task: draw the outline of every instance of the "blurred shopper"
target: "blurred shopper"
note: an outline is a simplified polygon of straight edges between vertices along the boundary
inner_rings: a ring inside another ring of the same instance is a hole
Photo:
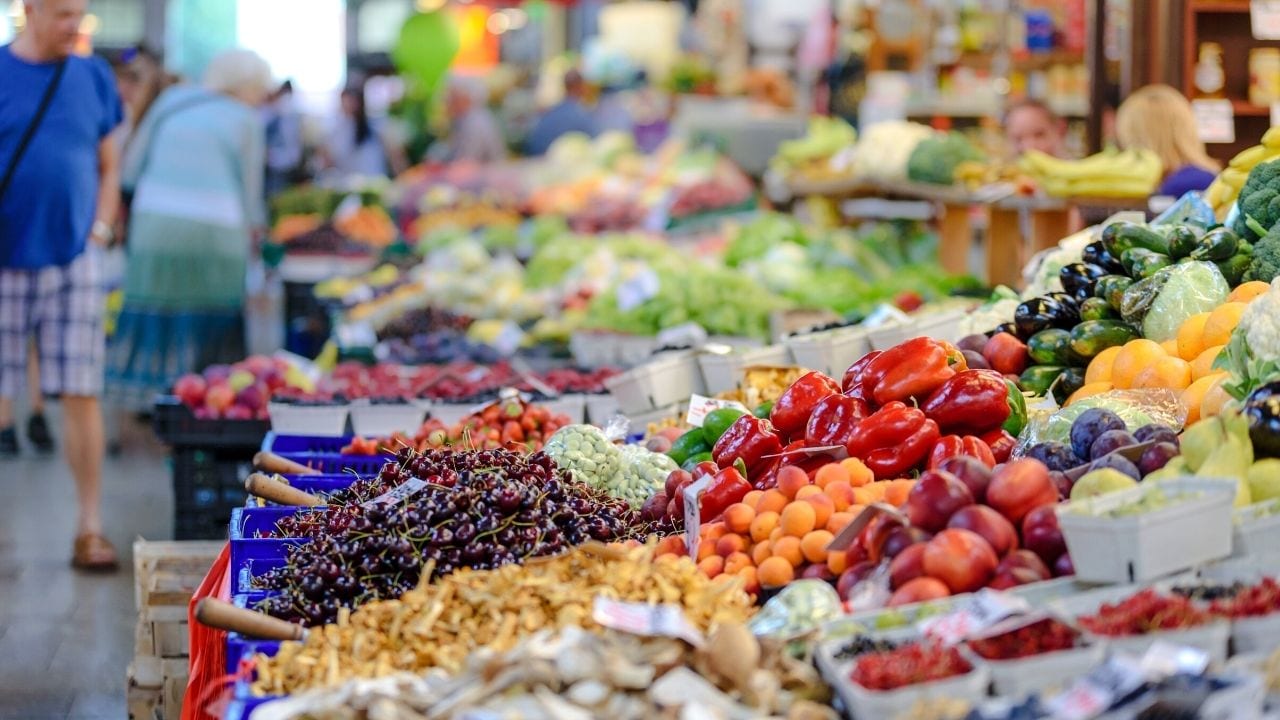
[[[557,138],[571,132],[580,132],[593,137],[597,133],[595,122],[582,101],[586,88],[582,75],[577,70],[570,70],[564,77],[564,96],[561,101],[547,110],[535,123],[527,140],[527,152],[531,155],[543,155]]]
[[[507,148],[498,122],[487,106],[488,91],[482,81],[476,78],[455,77],[450,80],[446,97],[446,109],[450,123],[448,137],[437,145],[430,154],[432,160],[443,162],[469,161],[483,164],[503,161],[507,156]]]
[[[160,58],[144,46],[140,45],[125,51],[120,55],[116,68],[116,74],[119,93],[125,109],[125,122],[116,136],[122,149],[126,148],[134,131],[158,96],[168,85],[168,78]]]
[[[1156,195],[1178,197],[1188,191],[1204,190],[1213,180],[1221,166],[1207,154],[1203,143],[1199,138],[1195,118],[1189,101],[1175,89],[1167,85],[1155,84],[1141,88],[1124,100],[1117,111],[1115,124],[1117,140],[1123,149],[1146,149],[1155,153],[1163,164],[1164,176]]]
[[[274,87],[269,67],[258,55],[246,50],[229,50],[214,57],[207,70],[203,87],[182,85],[165,90],[139,128],[123,164],[123,183],[134,190],[133,215],[129,233],[123,307],[108,355],[108,384],[110,397],[123,409],[144,410],[181,375],[212,364],[239,360],[245,355],[244,314],[246,268],[255,235],[265,224],[263,193],[264,135],[257,109]]]
[[[389,138],[382,124],[371,119],[367,111],[363,87],[352,87],[344,90],[341,95],[340,112],[321,150],[322,165],[343,177],[355,176],[384,177],[402,171],[406,165],[403,149]]]
[[[0,51],[0,177],[0,395],[13,399],[25,384],[29,339],[35,337],[40,361],[40,389],[45,395],[62,398],[64,419],[64,451],[77,487],[78,516],[72,563],[84,569],[112,569],[118,564],[115,549],[102,533],[100,491],[104,443],[103,419],[99,400],[103,378],[103,301],[97,248],[108,243],[119,199],[118,149],[109,136],[124,116],[109,66],[100,60],[73,56],[88,0],[25,0],[25,30]]]
[[[290,186],[302,181],[303,155],[302,119],[294,101],[292,81],[286,79],[273,94],[264,110],[266,141],[266,196],[271,197]]]
[[[593,120],[596,131],[600,133],[611,131],[623,132],[629,135],[634,134],[635,124],[628,107],[627,94],[620,85],[608,84],[601,88],[601,93],[593,113]]]
[[[27,438],[39,453],[51,453],[55,447],[55,441],[45,415],[45,404],[40,385],[39,353],[33,338],[28,338],[26,376],[29,410],[27,422]],[[16,427],[15,399],[10,396],[0,396],[0,458],[16,457],[20,451]]]
[[[1005,114],[1005,133],[1016,157],[1030,150],[1036,150],[1055,157],[1063,157],[1066,132],[1066,123],[1041,102],[1033,100],[1022,100],[1012,105]]]

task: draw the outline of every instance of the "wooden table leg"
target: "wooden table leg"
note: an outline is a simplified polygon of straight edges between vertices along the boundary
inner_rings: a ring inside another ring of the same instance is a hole
[[[1056,247],[1061,240],[1070,234],[1070,208],[1050,210],[1032,210],[1031,215],[1031,241],[1030,254],[1033,255],[1043,250]]]
[[[1017,210],[1005,209],[990,205],[986,249],[986,281],[993,286],[1003,285],[1018,289],[1021,285],[1021,249],[1023,245],[1023,239],[1019,224],[1019,214]]]
[[[939,229],[939,261],[944,270],[952,275],[966,274],[969,270],[969,253],[972,241],[972,231],[969,215],[969,206],[957,204],[943,204],[942,214],[938,221]]]

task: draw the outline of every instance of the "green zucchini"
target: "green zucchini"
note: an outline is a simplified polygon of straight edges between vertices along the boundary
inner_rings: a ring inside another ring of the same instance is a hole
[[[1117,313],[1113,310],[1106,300],[1098,297],[1093,297],[1085,299],[1080,305],[1080,315],[1082,320],[1096,320],[1113,319],[1117,317]]]
[[[1095,285],[1095,296],[1104,299],[1114,311],[1119,312],[1121,307],[1121,303],[1124,293],[1134,282],[1132,278],[1121,275],[1107,275],[1099,279]]]
[[[1083,358],[1091,359],[1106,348],[1124,344],[1138,336],[1132,327],[1115,320],[1088,320],[1082,322],[1071,331],[1070,349]]]
[[[1129,222],[1116,222],[1103,229],[1102,238],[1104,246],[1113,256],[1118,257],[1126,250],[1133,248],[1140,248],[1167,255],[1169,251],[1169,241],[1158,233],[1142,224]]]
[[[1142,248],[1131,248],[1122,252],[1121,261],[1132,278],[1144,278],[1149,277],[1159,270],[1169,266],[1172,262],[1170,256]]]
[[[1244,274],[1248,269],[1251,263],[1252,259],[1251,255],[1243,254],[1236,254],[1227,260],[1221,261],[1215,263],[1225,278],[1229,286],[1234,287],[1240,284]]]
[[[1057,382],[1051,388],[1054,399],[1060,405],[1064,405],[1068,398],[1084,385],[1085,375],[1085,370],[1081,368],[1066,368],[1057,378]]]
[[[1193,230],[1186,226],[1176,226],[1168,232],[1167,238],[1169,242],[1169,256],[1176,259],[1188,256],[1195,250],[1199,243],[1199,238]]]
[[[1059,328],[1050,328],[1040,331],[1030,337],[1027,342],[1028,353],[1031,359],[1038,364],[1047,365],[1065,365],[1068,361],[1068,351],[1070,346],[1071,334],[1066,330]]]
[[[1230,229],[1223,227],[1208,232],[1201,238],[1195,250],[1189,256],[1196,260],[1219,262],[1227,260],[1235,255],[1239,242],[1238,236]]]
[[[1040,365],[1028,367],[1020,376],[1017,384],[1025,391],[1038,396],[1042,396],[1046,393],[1053,382],[1064,370],[1064,366],[1052,365]]]

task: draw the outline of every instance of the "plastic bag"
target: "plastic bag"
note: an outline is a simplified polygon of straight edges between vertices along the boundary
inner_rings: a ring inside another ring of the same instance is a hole
[[[1176,337],[1178,329],[1191,316],[1212,310],[1225,302],[1230,289],[1220,270],[1209,262],[1186,262],[1162,269],[1150,277],[1135,283],[1125,290],[1122,300],[1121,313],[1125,321],[1141,328],[1143,336],[1156,342],[1161,342]]]
[[[544,452],[555,461],[558,466],[570,472],[574,479],[601,490],[619,470],[622,462],[622,454],[602,429],[591,425],[574,424],[558,429],[545,443]]]
[[[1188,191],[1163,212],[1150,222],[1150,226],[1172,225],[1170,226],[1187,225],[1196,226],[1202,230],[1217,224],[1215,214],[1212,207],[1205,202],[1200,192],[1196,191]]]
[[[1069,442],[1070,429],[1076,418],[1086,410],[1097,407],[1111,410],[1121,417],[1130,429],[1136,429],[1144,425],[1156,423],[1176,429],[1182,428],[1186,418],[1186,412],[1175,392],[1169,388],[1115,390],[1083,398],[1055,412],[1032,417],[1020,440],[1017,454],[1021,455],[1026,449],[1038,443],[1052,441],[1065,443]]]
[[[804,635],[843,615],[842,603],[835,589],[825,581],[814,579],[801,579],[788,584],[777,595],[770,599],[748,623],[748,628],[756,635],[788,639]]]
[[[634,507],[638,507],[655,493],[662,489],[669,474],[680,467],[667,455],[651,451],[639,445],[627,445],[620,448],[621,462],[620,467],[604,489],[612,496],[625,500]]]

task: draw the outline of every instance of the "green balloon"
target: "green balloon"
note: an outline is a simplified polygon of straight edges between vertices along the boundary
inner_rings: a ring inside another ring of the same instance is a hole
[[[400,72],[417,80],[425,91],[432,92],[447,71],[459,48],[458,30],[452,18],[446,12],[437,11],[428,13],[416,13],[407,19],[402,27],[396,44],[391,53],[392,59]]]

